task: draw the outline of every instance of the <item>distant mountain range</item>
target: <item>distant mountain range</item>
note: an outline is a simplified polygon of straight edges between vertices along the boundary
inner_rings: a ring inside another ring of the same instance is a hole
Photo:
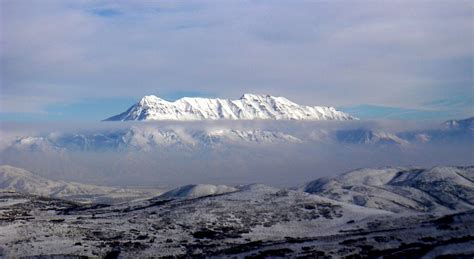
[[[193,120],[301,120],[352,120],[356,118],[338,110],[332,107],[314,106],[305,106],[299,105],[283,97],[278,97],[267,95],[244,94],[239,100],[203,98],[191,98],[187,97],[171,102],[165,100],[153,95],[145,96],[137,103],[132,106],[126,111],[118,115],[105,119],[105,121],[123,121],[180,120],[184,121]]]
[[[97,132],[54,134],[19,137],[8,146],[6,149],[22,151],[104,151],[108,150],[123,151],[148,151],[157,149],[164,150],[195,150],[203,148],[212,148],[221,146],[277,144],[281,144],[302,143],[300,139],[291,135],[280,132],[261,130],[244,130],[223,128],[215,129],[203,129],[196,130],[190,129],[186,130],[175,128],[162,128],[147,126],[139,127],[135,126],[127,129],[107,130]]]
[[[474,135],[473,118],[461,120],[451,120],[441,124],[438,128],[422,130],[394,132],[387,132],[382,130],[360,127],[349,128],[345,127],[338,129],[327,130],[316,128],[310,128],[302,132],[255,129],[243,128],[235,129],[230,126],[193,128],[174,127],[172,126],[166,127],[151,125],[135,125],[127,128],[95,130],[87,132],[63,133],[54,133],[39,135],[18,137],[7,145],[3,150],[18,151],[134,151],[172,150],[190,151],[202,149],[222,147],[290,144],[294,145],[317,142],[351,145],[394,146],[406,146],[412,144],[445,143],[474,143]]]
[[[441,125],[441,128],[435,129],[420,130],[403,132],[396,134],[400,137],[410,142],[416,142],[431,143],[435,142],[440,143],[462,143],[467,144],[469,143],[474,144],[474,117],[470,117],[470,118],[458,120],[449,120],[445,122]]]
[[[448,129],[455,130],[467,130],[474,131],[474,117],[470,117],[470,118],[459,120],[450,120],[446,121],[443,125]]]
[[[409,144],[409,142],[399,137],[395,134],[386,132],[367,129],[362,128],[358,128],[359,129],[338,130],[335,132],[335,136],[336,140],[340,143],[353,144],[361,144],[384,145],[404,145]]]

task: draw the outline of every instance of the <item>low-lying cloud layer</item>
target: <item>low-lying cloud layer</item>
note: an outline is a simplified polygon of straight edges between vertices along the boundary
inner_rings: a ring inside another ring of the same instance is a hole
[[[78,130],[75,125],[57,124],[53,126],[11,123],[5,125],[2,129],[1,163],[21,167],[49,178],[69,180],[95,184],[173,186],[194,183],[207,183],[232,185],[259,182],[282,186],[293,186],[319,177],[336,175],[345,171],[363,167],[398,166],[469,165],[472,161],[473,133],[471,129],[453,129],[443,125],[370,121],[330,122],[300,122],[294,121],[256,122],[212,122],[106,123],[82,125]]]

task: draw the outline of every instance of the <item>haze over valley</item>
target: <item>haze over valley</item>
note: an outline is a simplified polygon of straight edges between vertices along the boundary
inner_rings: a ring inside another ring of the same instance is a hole
[[[115,185],[139,185],[174,186],[196,183],[196,178],[201,183],[224,184],[246,184],[258,182],[285,187],[316,177],[326,176],[363,167],[386,166],[420,166],[427,167],[439,165],[470,165],[473,140],[472,119],[459,120],[460,126],[451,122],[417,124],[402,122],[350,121],[331,122],[317,121],[309,122],[287,121],[255,121],[147,122],[129,123],[113,122],[78,125],[79,129],[66,125],[56,124],[54,128],[46,127],[29,128],[28,132],[18,135],[24,128],[23,124],[11,124],[0,150],[2,163],[27,169],[49,178],[60,180],[85,181],[90,184]]]

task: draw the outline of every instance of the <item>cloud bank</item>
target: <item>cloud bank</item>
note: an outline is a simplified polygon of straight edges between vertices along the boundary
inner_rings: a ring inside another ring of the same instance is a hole
[[[439,165],[470,165],[472,161],[473,133],[449,136],[438,141],[425,143],[425,135],[409,134],[410,141],[401,140],[394,134],[405,131],[426,133],[441,127],[429,123],[399,122],[370,122],[354,121],[337,123],[319,122],[275,122],[271,123],[237,122],[137,123],[88,124],[78,128],[74,125],[64,123],[36,125],[20,123],[10,123],[0,131],[3,142],[0,151],[0,163],[20,167],[52,179],[68,180],[103,185],[177,186],[186,184],[205,183],[233,185],[259,182],[274,185],[289,187],[324,176],[330,176],[358,168],[388,166],[412,166],[429,167]],[[250,130],[252,134],[244,134],[243,138],[236,135]],[[19,143],[15,140],[19,136],[26,137]],[[235,134],[225,130],[236,130]],[[464,137],[458,141],[452,141],[460,137]]]

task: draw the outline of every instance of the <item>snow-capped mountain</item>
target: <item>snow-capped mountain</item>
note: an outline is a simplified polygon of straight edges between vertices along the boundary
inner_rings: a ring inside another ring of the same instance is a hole
[[[59,181],[54,181],[41,177],[23,169],[6,165],[2,165],[0,168],[0,190],[40,195],[47,197],[62,198],[84,202],[100,202],[104,203],[127,201],[139,198],[149,197],[155,195],[159,192],[147,193],[129,189],[118,188],[85,184],[73,182]]]
[[[273,127],[262,128],[262,125],[253,126],[243,125],[229,126],[229,122],[209,122],[213,125],[164,125],[149,123],[137,124],[126,127],[93,130],[45,133],[33,135],[19,136],[9,141],[3,140],[4,144],[0,147],[0,151],[28,152],[33,151],[47,152],[78,151],[151,151],[198,151],[202,149],[233,147],[239,146],[243,147],[254,146],[297,144],[301,145],[319,143],[362,145],[377,147],[396,146],[403,148],[408,148],[417,144],[467,144],[474,143],[474,130],[472,130],[471,119],[455,121],[449,121],[436,128],[423,129],[414,131],[391,132],[386,130],[368,127],[361,127],[356,121],[353,127],[340,128],[336,125],[329,128],[306,127],[304,123],[278,128]]]
[[[171,102],[165,100],[153,95],[143,97],[139,102],[132,106],[125,112],[107,119],[105,121],[127,121],[132,120],[136,121],[161,120],[219,120],[223,119],[230,120],[253,120],[257,119],[276,120],[351,120],[355,118],[332,107],[314,106],[305,106],[299,105],[283,97],[276,97],[268,95],[264,95],[244,94],[239,100],[203,98],[191,98],[187,97]]]
[[[289,134],[284,133],[275,131],[259,130],[239,130],[235,129],[221,128],[222,129],[217,129],[202,131],[197,131],[192,134],[193,138],[197,140],[201,145],[205,145],[210,146],[220,144],[238,144],[273,144],[284,143],[289,144],[296,143],[300,143],[303,141],[298,138]]]
[[[470,117],[470,118],[458,120],[449,120],[443,123],[443,124],[447,129],[456,130],[467,130],[474,131],[474,117]]]
[[[301,190],[336,200],[361,206],[386,210],[396,212],[410,211],[419,212],[441,212],[474,209],[474,167],[435,167],[430,169],[387,168],[379,169],[362,169],[349,172],[334,178],[322,178],[311,182],[303,186]]]
[[[339,130],[335,132],[335,137],[339,143],[356,144],[361,144],[384,145],[393,145],[391,144],[400,145],[405,145],[409,142],[391,133],[381,131],[377,131],[366,129],[350,129],[348,130]]]
[[[450,143],[467,144],[469,143],[474,144],[474,117],[458,120],[449,120],[445,122],[440,125],[441,127],[436,129],[432,129],[412,131],[401,132],[397,134],[397,136],[410,142],[427,143]]]
[[[272,144],[293,143],[300,143],[303,141],[294,136],[280,132],[252,129],[254,130],[221,128],[207,129],[190,129],[186,130],[179,128],[160,128],[159,127],[132,127],[127,129],[111,130],[107,130],[96,132],[72,133],[55,133],[44,135],[19,137],[10,144],[9,148],[22,151],[59,151],[63,150],[76,151],[131,150],[149,151],[156,149],[166,150],[167,149],[189,150],[193,149],[214,147],[222,145]]]

